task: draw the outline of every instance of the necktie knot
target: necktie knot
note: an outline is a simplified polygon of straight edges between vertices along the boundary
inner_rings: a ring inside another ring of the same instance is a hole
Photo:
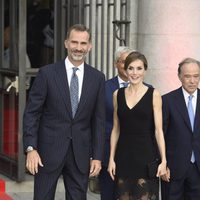
[[[123,82],[121,83],[123,87],[128,87],[129,82],[128,84],[128,82]]]
[[[78,67],[74,67],[72,68],[73,70],[73,75],[75,75],[78,69]]]
[[[193,95],[191,95],[188,97],[190,102],[191,100],[192,102]]]

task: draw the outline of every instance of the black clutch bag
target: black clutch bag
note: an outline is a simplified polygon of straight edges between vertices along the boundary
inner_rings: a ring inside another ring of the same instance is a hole
[[[100,187],[99,178],[97,177],[91,177],[89,178],[89,182],[88,187],[89,185],[89,190],[93,193],[100,194]]]
[[[148,173],[149,178],[152,179],[152,178],[156,178],[157,170],[159,165],[161,161],[161,160],[157,158],[158,159],[156,159],[153,161],[149,163],[148,163],[147,167]]]

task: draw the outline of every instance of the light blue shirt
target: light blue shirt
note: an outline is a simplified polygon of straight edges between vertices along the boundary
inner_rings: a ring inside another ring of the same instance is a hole
[[[120,88],[124,87],[123,83],[126,81],[124,81],[118,76],[118,81]]]

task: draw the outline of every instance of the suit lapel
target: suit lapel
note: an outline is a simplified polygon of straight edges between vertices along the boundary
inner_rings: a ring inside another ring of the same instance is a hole
[[[114,91],[118,89],[119,89],[120,86],[119,85],[118,77],[117,76],[113,78],[112,81],[112,86]]]
[[[84,74],[82,88],[81,95],[77,111],[75,115],[75,117],[77,117],[81,111],[81,110],[84,106],[88,98],[87,99],[88,94],[92,89],[93,82],[92,78],[93,80],[93,76],[90,75],[90,70],[87,64],[84,64]]]
[[[58,64],[58,65],[55,70],[56,70],[55,79],[56,83],[58,87],[57,87],[60,91],[60,93],[65,104],[68,111],[68,114],[69,112],[71,117],[72,115],[71,106],[70,95],[68,82],[67,78],[67,74],[64,61],[63,61],[59,63]]]
[[[197,90],[197,98],[196,109],[195,118],[194,127],[194,131],[195,133],[196,132],[195,134],[194,132],[194,136],[195,137],[196,137],[199,135],[197,134],[199,132],[200,128],[200,91],[198,88]]]
[[[178,109],[184,120],[186,125],[192,130],[190,122],[188,113],[187,108],[184,97],[182,90],[182,88],[179,88],[177,91],[177,95],[175,97],[175,104],[177,105],[175,105],[177,109]]]

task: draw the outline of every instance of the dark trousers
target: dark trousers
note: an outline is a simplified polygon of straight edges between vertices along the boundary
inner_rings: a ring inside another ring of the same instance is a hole
[[[103,166],[100,173],[99,178],[100,182],[101,196],[101,200],[115,200],[114,189],[114,182],[111,178],[108,172],[107,171],[107,167]]]
[[[63,176],[65,191],[66,200],[86,200],[88,182],[89,172],[89,167],[88,169],[88,173],[84,174],[80,172],[76,164],[74,157],[73,149],[71,144],[68,150],[65,161],[58,169],[50,173],[40,172],[40,170],[36,176],[35,174],[34,189],[34,200],[54,200],[57,183],[58,180],[61,174]]]
[[[183,178],[177,180],[173,180],[173,176],[169,183],[163,182],[162,183],[162,200],[200,200],[200,173],[195,163],[191,163],[189,168],[186,174]]]

